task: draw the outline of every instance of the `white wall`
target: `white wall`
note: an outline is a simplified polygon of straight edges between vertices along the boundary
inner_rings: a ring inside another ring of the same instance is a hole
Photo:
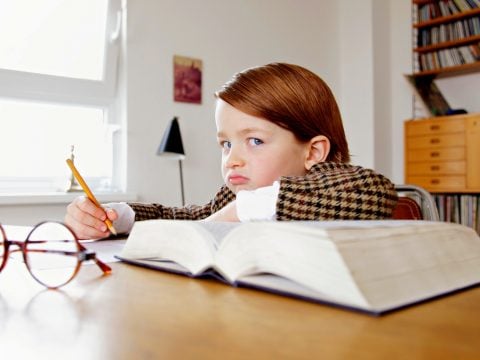
[[[397,183],[404,183],[403,122],[412,117],[412,93],[404,75],[412,72],[411,51],[412,42],[411,31],[411,2],[408,0],[390,0],[390,11],[389,15],[390,23],[389,50],[390,54],[390,74],[385,76],[390,76],[390,85],[389,92],[384,95],[390,99],[391,105],[390,118],[385,120],[391,122],[390,147],[391,155],[390,162],[393,164],[391,173],[389,174],[393,181]]]
[[[388,75],[392,73],[391,65],[390,42],[390,17],[385,15],[390,13],[390,2],[382,0],[373,0],[372,16],[373,32],[372,36],[373,48],[373,104],[374,114],[373,119],[374,147],[373,158],[374,168],[381,173],[388,175],[392,174],[393,167],[391,162],[392,154],[391,141],[392,143],[392,125],[391,120],[392,103],[390,95],[391,81],[391,76]]]
[[[339,21],[340,61],[339,65],[340,75],[340,95],[339,102],[350,150],[352,163],[372,168],[374,164],[374,136],[373,69],[373,43],[372,33],[373,29],[372,14],[372,0],[343,0],[339,2]]]
[[[220,152],[215,141],[214,108],[213,93],[235,73],[248,67],[275,61],[291,62],[306,66],[324,78],[335,91],[339,89],[338,12],[336,2],[329,1],[255,0],[238,1],[207,0],[201,1],[173,0],[137,0],[128,2],[127,68],[128,80],[128,189],[139,194],[140,200],[155,201],[170,205],[178,205],[180,201],[178,166],[176,162],[155,156],[155,152],[168,121],[175,115],[179,118],[186,154],[184,163],[185,191],[187,203],[203,203],[209,200],[221,184],[220,167]],[[172,67],[173,54],[195,57],[203,60],[203,104],[198,105],[173,102]]]
[[[451,108],[464,109],[471,113],[476,112],[480,112],[479,86],[480,82],[480,73],[476,73],[450,78],[437,79],[436,83],[444,95]]]

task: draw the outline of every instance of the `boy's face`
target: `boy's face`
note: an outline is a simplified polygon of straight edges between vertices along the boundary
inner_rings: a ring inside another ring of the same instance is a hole
[[[253,190],[260,187],[269,186],[281,176],[300,176],[306,174],[305,161],[309,152],[309,144],[298,141],[292,133],[267,120],[243,113],[222,100],[218,98],[215,115],[217,130],[217,138],[222,150],[222,175],[227,186],[235,193],[241,190]]]

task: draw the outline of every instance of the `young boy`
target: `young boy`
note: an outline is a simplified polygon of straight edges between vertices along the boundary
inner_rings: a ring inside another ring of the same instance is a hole
[[[159,204],[125,203],[107,204],[105,211],[96,207],[85,197],[79,197],[68,206],[65,221],[80,238],[94,238],[105,237],[110,234],[103,221],[108,216],[119,232],[129,233],[134,221],[158,218],[215,221],[292,220],[373,219],[388,219],[398,199],[392,183],[385,177],[371,170],[349,165],[350,156],[339,110],[333,95],[327,84],[312,72],[300,66],[282,63],[273,63],[267,65],[248,69],[238,73],[215,94],[217,99],[215,116],[218,142],[222,152],[222,173],[225,184],[208,204],[202,206],[192,205],[181,208],[164,206]]]

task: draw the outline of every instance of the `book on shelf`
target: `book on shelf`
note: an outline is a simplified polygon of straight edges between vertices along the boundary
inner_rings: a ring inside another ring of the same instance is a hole
[[[415,56],[419,66],[416,66],[420,72],[427,71],[433,71],[440,70],[452,67],[461,66],[467,64],[474,64],[479,60],[478,55],[480,45],[474,44],[470,45],[461,46],[429,52],[422,53]]]
[[[135,223],[122,252],[117,257],[127,263],[194,277],[218,279],[229,285],[247,287],[293,297],[375,314],[384,313],[475,285],[480,282],[480,238],[472,229],[457,224],[440,222],[387,220],[383,221],[270,222],[224,223],[174,220],[150,220]]]
[[[420,99],[426,111],[432,116],[440,116],[449,114],[452,110],[449,105],[447,101],[431,77],[421,76],[423,77],[418,77],[411,75],[405,75],[405,76],[412,88],[416,94]]]
[[[417,40],[416,44],[418,48],[441,44],[446,42],[450,42],[462,40],[469,41],[473,43],[478,42],[477,36],[480,35],[480,17],[474,17],[465,19],[450,23],[420,29],[415,37]]]
[[[476,9],[480,7],[480,0],[438,0],[436,1],[427,2],[424,4],[418,4],[414,3],[414,15],[415,23],[429,21],[441,17],[446,17],[464,12],[467,12]]]
[[[461,10],[455,5],[454,0],[443,0],[438,2],[432,2],[421,5],[415,4],[415,7],[417,7],[416,16],[413,18],[416,20],[415,23],[428,21],[440,17],[450,16],[459,13]]]
[[[439,216],[441,221],[460,223],[461,224],[473,228],[476,232],[480,234],[480,194],[434,194],[433,196],[439,212]]]

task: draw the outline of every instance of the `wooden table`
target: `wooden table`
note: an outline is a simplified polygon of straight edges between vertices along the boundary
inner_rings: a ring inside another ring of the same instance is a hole
[[[31,279],[23,264],[11,262],[0,275],[0,359],[201,359],[205,358],[236,359],[311,359],[318,358],[373,359],[417,358],[434,359],[448,358],[457,359],[480,358],[480,287],[376,318],[363,314],[247,289],[235,288],[214,281],[189,278],[119,263],[112,263],[113,274],[102,277],[99,270],[91,265],[84,266],[77,279],[59,291],[45,290]]]

